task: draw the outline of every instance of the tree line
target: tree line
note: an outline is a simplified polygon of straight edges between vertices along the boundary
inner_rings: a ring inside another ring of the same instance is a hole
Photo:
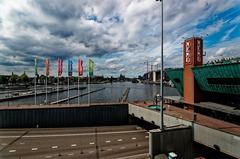
[[[11,76],[0,75],[0,84],[12,84],[21,83],[27,85],[25,84],[29,83],[30,80],[26,73],[24,72],[23,74],[19,76],[13,73],[12,74]]]

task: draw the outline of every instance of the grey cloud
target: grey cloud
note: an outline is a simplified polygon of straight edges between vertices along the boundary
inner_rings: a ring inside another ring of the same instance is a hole
[[[53,16],[61,20],[67,20],[74,17],[75,18],[79,18],[82,16],[84,8],[83,8],[86,4],[86,2],[80,1],[70,0],[66,1],[52,0],[51,1],[45,0],[37,0],[32,2],[32,5],[35,6],[39,7],[43,12],[50,16]]]
[[[100,1],[78,0],[29,0],[24,2],[25,5],[9,9],[9,14],[0,15],[0,44],[8,49],[0,48],[0,53],[16,56],[16,64],[33,65],[33,57],[48,57],[52,60],[55,60],[59,57],[66,59],[78,56],[95,57],[99,60],[108,57],[118,57],[127,61],[123,65],[119,59],[106,64],[106,66],[99,65],[98,70],[118,73],[121,70],[128,70],[135,74],[135,69],[126,69],[132,67],[136,69],[140,72],[142,68],[140,62],[144,60],[143,55],[150,56],[156,57],[159,52],[160,22],[160,7],[157,2],[144,0],[115,0],[104,0]],[[182,58],[182,54],[177,46],[175,46],[177,42],[181,42],[180,36],[192,36],[192,32],[203,32],[194,28],[197,24],[210,15],[215,12],[220,12],[227,8],[232,7],[233,1],[228,1],[225,8],[219,5],[218,1],[224,2],[224,0],[212,0],[210,4],[205,1],[198,1],[186,0],[182,1],[170,0],[165,3],[164,17],[165,25],[165,40],[167,47],[166,65],[172,66],[181,65]],[[14,62],[5,63],[1,65],[10,65]]]

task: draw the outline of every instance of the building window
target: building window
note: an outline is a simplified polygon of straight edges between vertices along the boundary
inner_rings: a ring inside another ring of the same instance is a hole
[[[208,84],[212,84],[225,85],[239,85],[240,87],[240,78],[207,78]]]

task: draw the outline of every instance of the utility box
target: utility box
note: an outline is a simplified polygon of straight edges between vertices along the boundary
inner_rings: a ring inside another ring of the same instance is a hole
[[[174,157],[173,152],[177,155],[177,159],[192,159],[194,158],[193,151],[193,141],[192,128],[188,126],[184,126],[182,125],[178,126],[164,129],[164,132],[159,129],[155,129],[150,131],[149,134],[149,154],[151,157],[151,159],[159,158],[160,156],[158,155],[163,154],[164,154],[169,157],[170,156]]]

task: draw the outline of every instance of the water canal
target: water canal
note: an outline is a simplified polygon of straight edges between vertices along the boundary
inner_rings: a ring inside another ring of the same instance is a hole
[[[126,89],[130,87],[130,91],[128,97],[128,101],[133,102],[131,101],[144,100],[152,100],[155,95],[159,93],[159,85],[151,84],[134,83],[128,82],[117,82],[119,83],[91,84],[90,89],[91,87],[91,91],[96,90],[102,88],[106,88],[102,90],[91,94],[91,103],[101,103],[118,102],[121,97]],[[34,104],[34,96],[30,97],[27,97],[19,99],[9,101],[1,102],[0,103],[1,106],[13,105],[30,104]],[[168,87],[164,87],[164,95],[170,96],[174,96],[179,95],[175,88]],[[57,93],[51,93],[53,94],[48,94],[48,102],[53,102],[57,100]],[[42,94],[37,96],[37,104],[43,104],[45,100],[45,94]],[[63,99],[68,97],[68,91],[64,91],[59,93],[59,99]],[[88,95],[86,95],[79,98],[81,104],[88,103]],[[81,84],[80,87],[87,87],[86,89],[82,90],[80,90],[80,94],[87,93],[88,91],[88,85],[86,84]],[[70,90],[70,97],[78,94],[78,90]],[[70,99],[70,104],[73,104],[78,103],[78,99],[76,98],[71,100]]]

